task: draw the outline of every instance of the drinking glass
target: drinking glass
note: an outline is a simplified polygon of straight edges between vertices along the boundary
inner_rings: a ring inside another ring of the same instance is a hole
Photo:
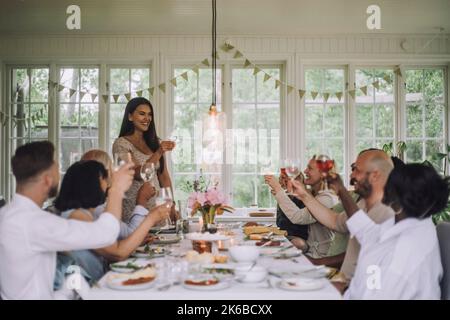
[[[295,159],[287,159],[285,162],[285,164],[284,168],[287,175],[290,179],[292,181],[296,179],[301,173],[300,166],[301,161],[299,159],[293,158]],[[293,195],[292,193],[288,193],[289,195]]]
[[[119,152],[113,154],[113,170],[116,171],[123,165],[127,163],[132,162],[131,155],[131,153],[129,152]]]
[[[161,188],[158,193],[158,195],[155,201],[157,206],[164,205],[164,204],[169,208],[172,206],[173,202],[173,197],[172,192],[170,188]],[[169,228],[173,223],[169,216],[166,220],[166,227]]]
[[[156,173],[155,164],[152,162],[145,162],[141,167],[140,171],[140,175],[143,181],[146,182],[151,182]]]
[[[317,167],[324,177],[324,190],[328,190],[328,184],[327,179],[326,179],[329,173],[334,167],[334,161],[331,157],[322,154],[317,157],[316,160]]]

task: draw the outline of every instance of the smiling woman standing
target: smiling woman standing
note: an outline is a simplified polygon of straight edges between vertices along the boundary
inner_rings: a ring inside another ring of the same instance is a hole
[[[171,181],[164,156],[165,151],[171,151],[175,146],[175,142],[165,141],[160,141],[156,133],[153,108],[149,100],[142,97],[137,97],[130,100],[127,105],[125,110],[119,135],[113,145],[113,154],[130,152],[135,165],[135,174],[133,183],[130,189],[126,192],[123,207],[123,221],[128,221],[134,208],[138,191],[144,182],[141,180],[140,173],[141,166],[148,162],[154,163],[157,174],[153,176],[150,182],[156,189],[156,195],[149,200],[147,208],[149,209],[155,206],[155,199],[161,187],[165,188],[167,187],[172,188]]]

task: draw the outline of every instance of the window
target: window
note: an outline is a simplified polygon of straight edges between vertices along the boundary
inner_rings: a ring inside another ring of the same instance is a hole
[[[11,129],[10,134],[10,153],[13,154],[18,147],[28,142],[48,139],[48,91],[49,69],[42,67],[12,68],[11,73],[10,116],[9,120]],[[12,194],[15,187],[12,173],[10,170],[10,189]]]
[[[444,89],[445,85],[444,74],[444,70],[440,69],[415,69],[411,70],[406,70],[405,78],[406,96],[406,130],[407,160],[416,162],[425,160],[429,160],[435,165],[442,170],[442,161],[438,161],[434,157],[435,154],[443,151],[445,134],[444,131],[445,107]]]
[[[173,177],[177,200],[188,197],[180,188],[188,180],[194,179],[201,169],[204,175],[211,180],[219,182],[224,192],[232,195],[232,204],[237,207],[248,206],[255,203],[262,207],[274,207],[274,201],[267,186],[263,182],[263,178],[260,174],[262,165],[272,162],[276,164],[279,158],[280,100],[280,88],[274,88],[274,80],[264,81],[264,75],[261,71],[255,76],[252,69],[246,69],[239,67],[224,66],[230,70],[230,79],[222,79],[222,71],[218,70],[217,84],[218,92],[218,109],[225,111],[228,123],[228,129],[223,137],[231,148],[225,150],[233,154],[224,155],[227,165],[206,165],[202,154],[198,152],[202,142],[198,134],[202,119],[206,115],[211,103],[211,69],[200,69],[198,75],[189,70],[189,81],[178,80],[173,92],[174,116],[174,130],[183,140],[177,142],[178,146],[173,153]],[[265,67],[262,71],[276,78],[280,78],[280,67]],[[225,94],[221,89],[222,83],[232,83],[231,91],[226,91],[229,96],[221,97]],[[174,76],[178,76],[190,69],[175,67]],[[224,98],[232,104],[223,109],[221,103]],[[226,177],[230,177],[230,185],[225,185]]]
[[[280,112],[280,88],[275,88],[273,80],[264,81],[264,72],[280,80],[280,67],[265,68],[255,76],[252,69],[232,68],[232,100],[233,154],[234,162],[232,169],[231,189],[233,196],[233,205],[237,207],[244,207],[256,204],[260,207],[271,207],[275,205],[268,186],[264,184],[264,180],[261,174],[261,167],[270,163],[277,165],[279,160]]]
[[[313,155],[326,154],[335,160],[338,171],[345,175],[346,169],[344,158],[345,150],[344,139],[345,141],[344,130],[345,126],[344,119],[345,104],[343,95],[340,101],[333,93],[338,92],[344,92],[345,88],[345,73],[343,69],[333,68],[312,68],[306,70],[305,75],[306,86],[307,93],[305,101],[305,117],[304,124],[305,128],[306,148],[303,160],[306,164]],[[314,100],[310,92],[311,92],[320,92]],[[326,93],[330,94],[327,101],[324,97],[322,93]]]
[[[355,107],[356,113],[355,117],[356,121],[355,125],[356,129],[356,154],[365,149],[372,148],[377,148],[381,149],[383,145],[394,141],[395,106],[394,85],[394,74],[393,70],[385,69],[356,69],[355,79],[356,79],[355,87],[359,88],[367,86],[367,94],[365,94],[358,88],[356,92],[356,100]],[[378,89],[372,84],[378,80]]]
[[[174,116],[173,129],[176,134],[181,137],[181,141],[177,141],[177,147],[174,151],[173,156],[173,174],[172,178],[174,186],[176,199],[186,199],[188,195],[180,187],[188,181],[192,181],[202,168],[204,176],[222,183],[222,166],[212,165],[205,165],[203,162],[203,155],[198,152],[201,142],[200,129],[202,117],[207,114],[212,100],[212,76],[211,69],[200,68],[198,74],[185,68],[174,68],[174,76],[176,77],[188,71],[189,81],[179,80],[173,90]],[[221,82],[222,84],[222,72],[218,68],[216,81],[217,91],[217,106],[218,110],[222,109],[221,101],[222,97]]]
[[[127,102],[127,100],[123,93],[132,93],[131,97],[136,96],[136,91],[142,91],[142,96],[148,99],[150,98],[148,89],[150,85],[150,68],[140,68],[136,67],[130,68],[109,68],[109,80],[108,84],[110,93],[112,95],[120,95],[117,100],[117,102],[110,98],[109,101],[109,137],[108,150],[112,150],[112,144],[119,134],[124,112]]]
[[[90,94],[98,94],[99,82],[99,69],[94,67],[78,68],[64,68],[60,68],[60,84],[68,88],[76,90],[71,96],[70,90],[66,89],[59,92],[60,136],[60,160],[61,168],[63,172],[75,161],[79,160],[82,154],[90,149],[98,148],[98,140],[99,130],[98,125],[99,103],[100,96],[93,101]],[[89,93],[89,94],[80,94],[80,92]]]

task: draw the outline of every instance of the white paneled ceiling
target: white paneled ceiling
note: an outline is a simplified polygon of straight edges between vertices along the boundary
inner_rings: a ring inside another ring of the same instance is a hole
[[[450,0],[218,0],[218,34],[261,35],[345,34],[380,32],[385,33],[405,33],[412,34],[436,32],[436,27],[444,27],[447,34],[450,29]],[[210,33],[211,7],[211,0],[0,0],[0,33],[4,35],[11,34],[155,34],[159,35],[174,34],[206,34]],[[377,4],[381,7],[382,31],[371,31],[366,28],[366,8],[371,4]],[[82,30],[72,31],[66,29],[66,7],[71,4],[78,4],[81,8]]]

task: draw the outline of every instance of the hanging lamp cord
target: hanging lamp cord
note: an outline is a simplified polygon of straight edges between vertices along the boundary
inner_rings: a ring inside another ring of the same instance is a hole
[[[216,27],[217,21],[217,13],[216,0],[212,0],[212,105],[216,106],[216,84],[217,62],[216,39],[217,37]]]

